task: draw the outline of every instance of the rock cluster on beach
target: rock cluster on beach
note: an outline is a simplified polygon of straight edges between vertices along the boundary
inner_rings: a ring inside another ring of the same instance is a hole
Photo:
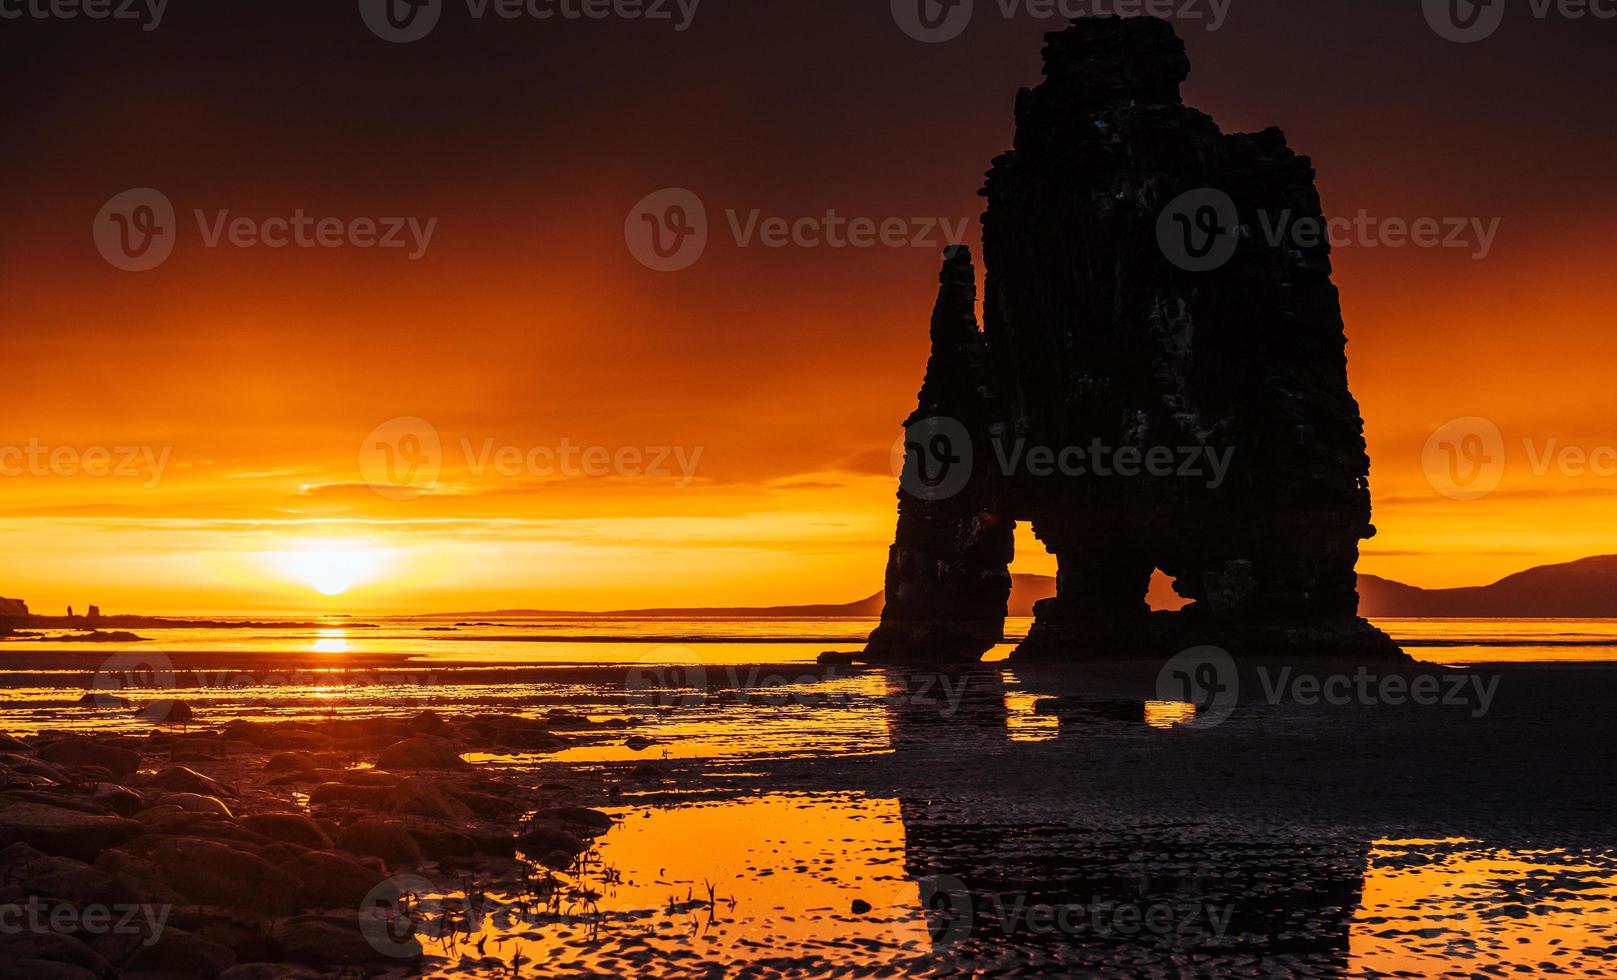
[[[463,756],[550,752],[567,745],[565,731],[622,724],[592,721],[556,708],[541,718],[484,714],[447,719],[428,709],[410,717],[271,722],[232,720],[222,725],[153,729],[145,737],[47,733],[21,738],[0,736],[0,903],[34,904],[74,924],[92,908],[158,910],[146,918],[132,916],[123,929],[25,928],[0,934],[0,956],[40,977],[78,978],[136,974],[240,978],[326,975],[416,967],[423,950],[407,930],[376,917],[405,899],[397,875],[415,872],[529,880],[531,868],[565,869],[613,822],[604,813],[581,805],[581,787],[550,782],[536,786],[530,774],[471,765]],[[167,724],[191,718],[190,708],[176,701],[162,709]]]
[[[985,323],[978,332],[970,298],[970,262],[958,246],[948,252],[921,404],[907,424],[899,526],[887,568],[887,608],[865,654],[871,660],[975,660],[999,638],[1005,610],[1012,527],[1024,520],[1059,561],[1058,595],[1037,604],[1035,625],[1014,655],[1021,659],[1161,657],[1190,646],[1215,644],[1240,655],[1330,656],[1372,661],[1404,657],[1394,643],[1357,615],[1357,542],[1373,535],[1363,422],[1347,381],[1344,326],[1325,241],[1271,240],[1261,229],[1322,216],[1311,161],[1292,152],[1279,129],[1230,135],[1179,98],[1190,67],[1181,39],[1159,18],[1082,18],[1046,39],[1043,83],[1017,96],[1015,147],[995,160],[984,188]],[[1191,604],[1180,612],[1152,614],[1144,599],[1154,569],[1170,575]],[[1169,462],[1152,470],[1137,465],[1152,454]]]

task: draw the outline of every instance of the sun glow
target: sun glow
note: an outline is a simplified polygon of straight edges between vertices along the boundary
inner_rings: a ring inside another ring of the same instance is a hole
[[[323,595],[332,596],[343,594],[356,585],[373,580],[384,565],[385,554],[381,549],[345,542],[320,542],[292,550],[275,553],[270,558],[285,575],[307,584]]]

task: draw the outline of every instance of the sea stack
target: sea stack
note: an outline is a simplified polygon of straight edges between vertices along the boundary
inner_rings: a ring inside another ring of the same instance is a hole
[[[1160,18],[1082,18],[1046,39],[1043,84],[1017,95],[1015,147],[994,161],[983,191],[984,310],[982,331],[958,307],[969,262],[958,247],[945,256],[944,289],[955,305],[941,334],[934,314],[932,355],[918,410],[908,421],[899,526],[887,573],[887,609],[865,655],[874,662],[975,660],[1001,636],[1014,522],[1026,521],[1059,564],[1057,596],[1037,604],[1035,625],[1013,656],[1029,660],[1158,658],[1207,643],[1241,656],[1383,660],[1405,658],[1391,640],[1357,615],[1357,542],[1371,536],[1368,457],[1358,405],[1349,391],[1343,322],[1324,237],[1270,237],[1266,230],[1324,221],[1310,160],[1291,151],[1279,129],[1230,135],[1179,98],[1190,67],[1182,42]],[[1177,613],[1152,613],[1144,598],[1154,568],[1171,576],[1190,605]]]

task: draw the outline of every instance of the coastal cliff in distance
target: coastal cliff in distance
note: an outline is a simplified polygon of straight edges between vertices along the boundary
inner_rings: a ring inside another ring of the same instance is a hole
[[[21,619],[30,615],[27,605],[23,600],[0,597],[0,620],[7,619]]]

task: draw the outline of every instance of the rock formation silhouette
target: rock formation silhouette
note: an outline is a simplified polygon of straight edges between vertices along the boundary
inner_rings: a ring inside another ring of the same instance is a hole
[[[1043,84],[1018,94],[1014,148],[994,161],[984,189],[985,322],[976,326],[974,270],[965,247],[947,250],[931,327],[932,350],[917,409],[907,422],[898,526],[886,573],[886,607],[864,655],[873,661],[973,661],[1002,637],[1015,521],[1026,520],[1059,564],[1057,595],[1036,605],[1036,622],[1015,656],[1029,659],[1163,657],[1189,645],[1215,644],[1241,655],[1403,659],[1392,641],[1357,615],[1357,542],[1373,535],[1363,423],[1347,384],[1344,327],[1325,240],[1270,238],[1269,228],[1323,220],[1310,160],[1291,151],[1279,129],[1230,135],[1179,98],[1190,65],[1179,37],[1159,18],[1081,18],[1045,39]],[[1161,568],[1192,603],[1179,613],[1151,613],[1144,598],[1153,569]]]

